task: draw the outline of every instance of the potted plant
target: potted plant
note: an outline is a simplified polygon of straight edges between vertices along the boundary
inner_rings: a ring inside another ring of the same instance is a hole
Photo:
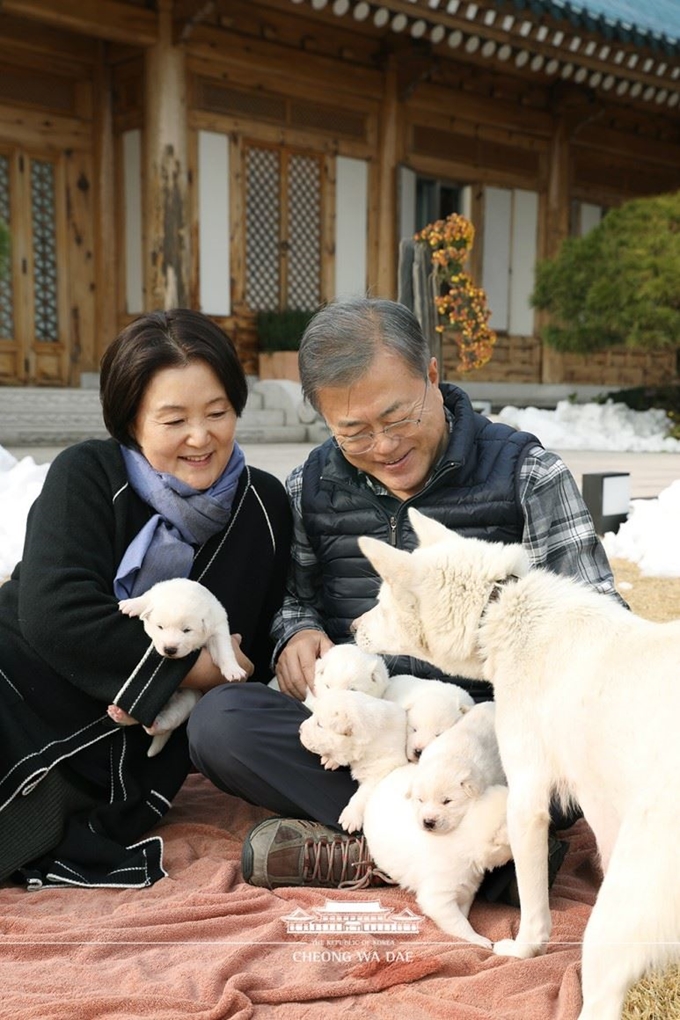
[[[297,354],[301,338],[307,325],[314,313],[312,310],[287,308],[282,310],[259,311],[256,317],[256,327],[259,350],[259,379],[286,379],[299,381]]]
[[[415,235],[415,242],[426,246],[430,250],[436,291],[434,301],[438,319],[435,329],[447,341],[454,344],[458,352],[458,371],[465,372],[480,368],[490,360],[497,335],[488,325],[490,315],[485,292],[476,286],[471,277],[463,268],[469,256],[474,240],[474,225],[467,219],[456,212],[445,219],[434,222]]]

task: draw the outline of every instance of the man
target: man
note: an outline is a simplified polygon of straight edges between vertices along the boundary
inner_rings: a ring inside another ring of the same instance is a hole
[[[194,764],[222,789],[284,816],[259,823],[247,838],[242,856],[245,880],[270,887],[303,883],[331,886],[353,879],[366,883],[375,879],[363,837],[339,832],[336,819],[357,787],[346,770],[328,771],[300,743],[297,729],[309,712],[301,703],[313,683],[315,660],[335,643],[351,640],[350,623],[374,604],[380,582],[358,549],[357,537],[369,534],[410,550],[417,544],[406,515],[410,505],[461,533],[494,541],[523,542],[533,564],[579,577],[603,593],[616,596],[611,569],[573,477],[558,456],[543,449],[535,437],[475,414],[465,392],[454,385],[440,384],[437,366],[415,317],[405,307],[389,300],[359,299],[327,306],[311,320],[300,345],[299,362],[303,393],[328,423],[331,435],[286,481],[294,516],[294,536],[287,598],[273,625],[278,692],[258,684],[227,685],[205,695],[190,718],[189,735]],[[435,668],[415,660],[391,659],[390,672],[442,678]],[[492,697],[490,684],[455,677],[478,701]]]

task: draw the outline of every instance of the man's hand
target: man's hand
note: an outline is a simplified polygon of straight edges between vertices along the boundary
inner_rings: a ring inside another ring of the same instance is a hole
[[[276,677],[281,691],[300,700],[304,700],[308,690],[313,692],[316,661],[333,646],[333,643],[323,631],[312,629],[305,629],[297,632],[288,642],[280,654],[276,666]]]

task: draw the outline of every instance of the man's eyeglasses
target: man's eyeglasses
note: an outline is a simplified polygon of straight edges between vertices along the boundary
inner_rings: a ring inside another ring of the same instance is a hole
[[[389,424],[377,432],[364,432],[351,437],[339,435],[333,437],[334,444],[345,453],[351,456],[360,456],[371,451],[381,437],[386,437],[396,441],[412,437],[417,431],[422,422],[429,380],[426,380],[423,398],[417,417],[409,417]]]

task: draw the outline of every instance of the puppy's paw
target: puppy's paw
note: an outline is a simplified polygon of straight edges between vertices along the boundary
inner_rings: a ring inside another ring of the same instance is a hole
[[[340,767],[340,763],[328,756],[322,755],[320,758],[321,763],[326,770],[335,770]]]
[[[350,801],[339,817],[339,823],[346,832],[351,833],[360,830],[363,824],[363,812],[355,808]]]
[[[168,734],[174,727],[165,724],[161,716],[159,714],[154,721],[151,726],[144,726],[143,728],[148,735],[153,736]]]
[[[470,937],[466,939],[468,941],[473,944],[478,945],[484,948],[489,950],[493,950],[494,946],[493,942],[489,939],[475,932],[474,937]]]
[[[107,709],[107,713],[111,719],[119,725],[125,726],[137,724],[137,720],[136,720],[118,706],[114,705],[110,705]]]
[[[497,942],[493,945],[493,951],[495,955],[508,956],[520,959],[528,959],[545,954],[545,945],[542,943],[531,943],[519,942],[513,939],[504,939]]]
[[[120,600],[118,604],[119,611],[124,614],[133,617],[139,616],[143,606],[140,605],[140,599],[137,597],[128,599]]]
[[[237,665],[223,668],[220,670],[226,681],[231,682],[241,682],[247,679],[247,672]]]

